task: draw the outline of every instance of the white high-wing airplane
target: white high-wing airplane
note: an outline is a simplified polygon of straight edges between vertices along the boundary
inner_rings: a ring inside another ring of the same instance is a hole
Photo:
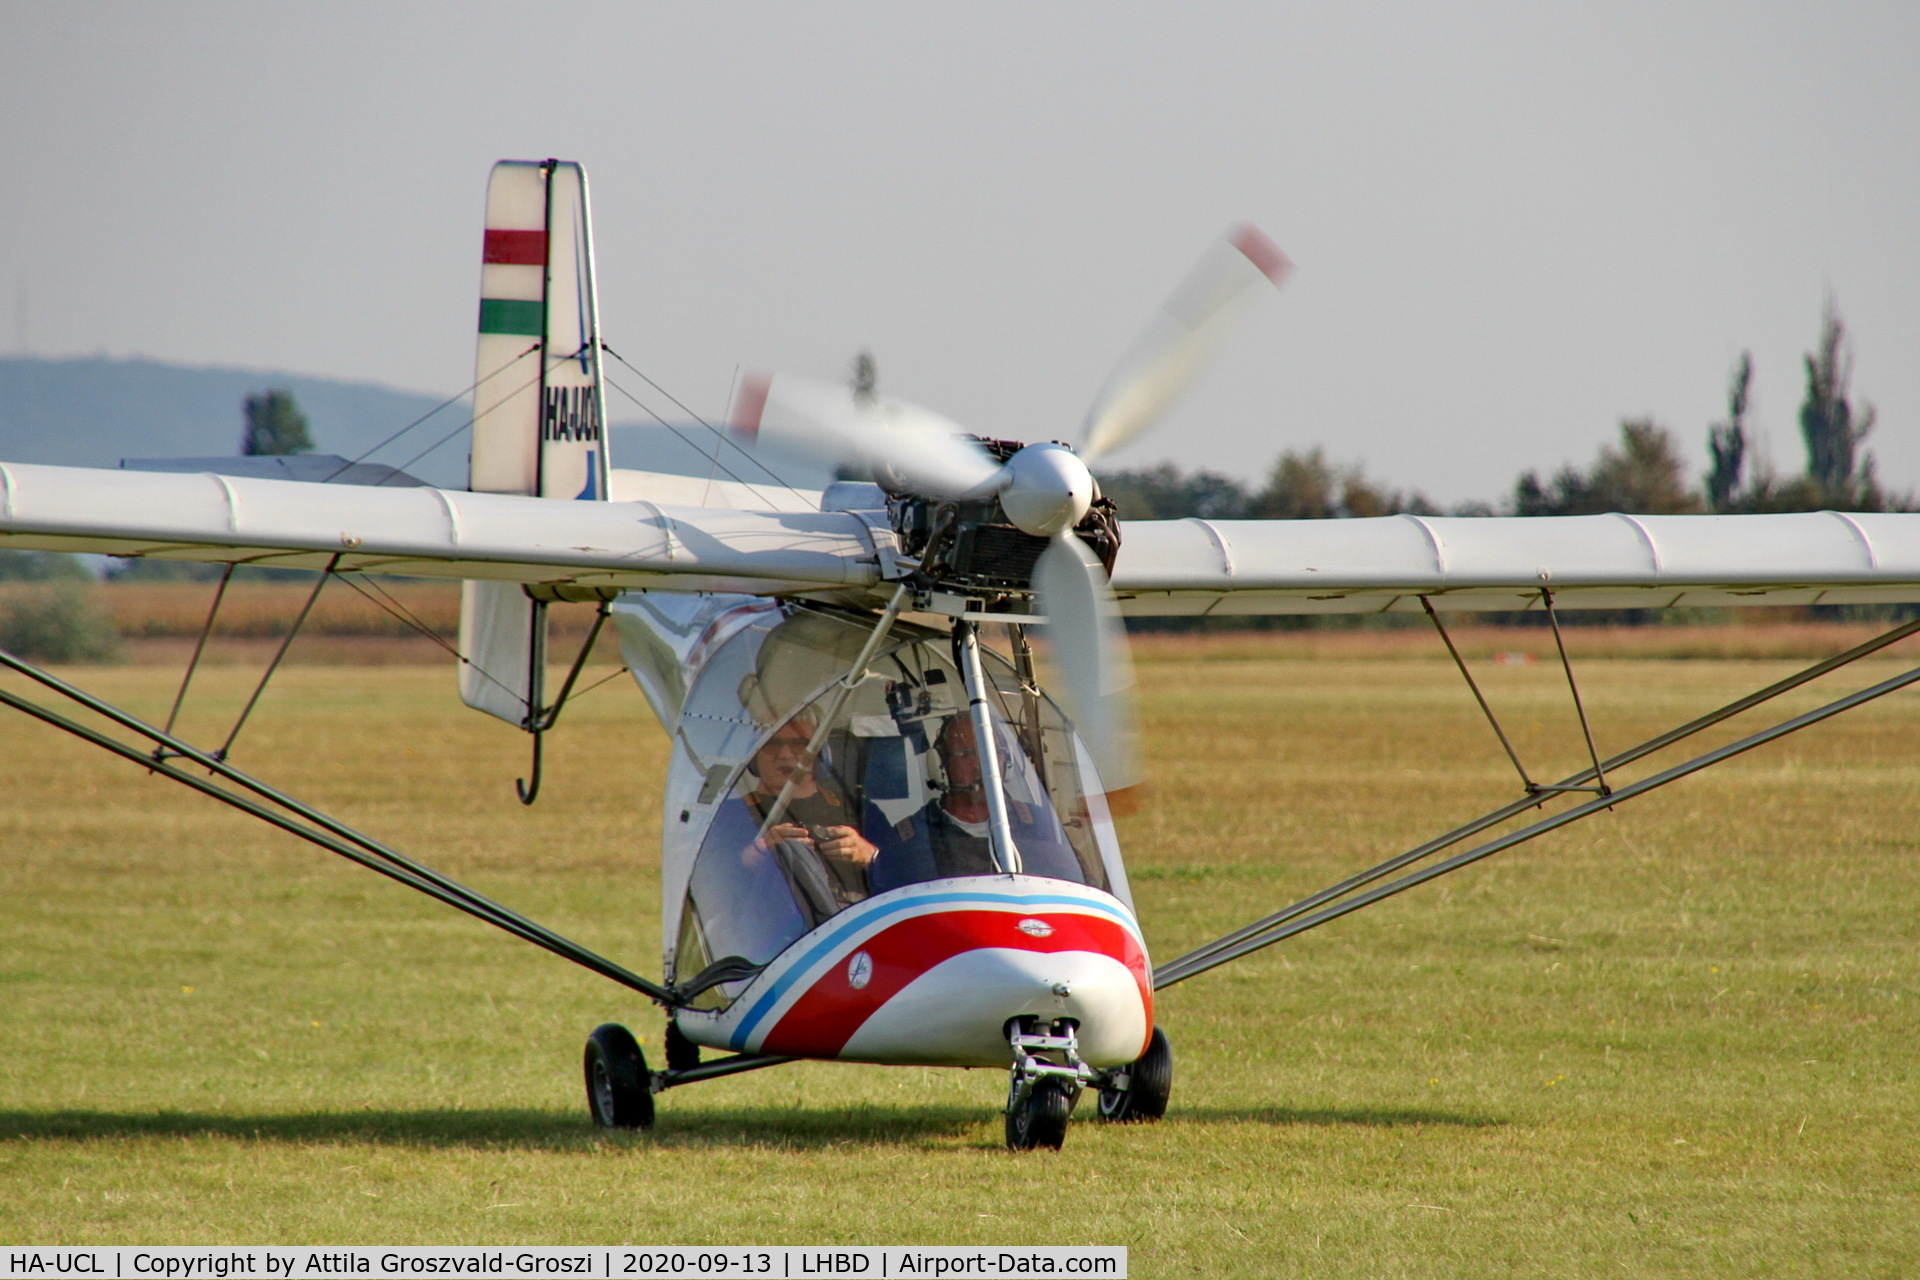
[[[1918,620],[1549,786],[1529,781],[1511,803],[1155,970],[1135,914],[1107,797],[1132,782],[1130,682],[1119,616],[1427,612],[1445,641],[1442,613],[1559,609],[1920,601],[1920,515],[1825,513],[1745,516],[1120,522],[1086,464],[1151,429],[1253,298],[1285,275],[1288,262],[1258,231],[1242,227],[1213,248],[1173,294],[1097,400],[1075,448],[977,438],[928,410],[783,377],[745,380],[733,424],[870,467],[881,483],[837,483],[822,493],[609,469],[585,176],[575,163],[501,162],[488,187],[469,493],[0,463],[0,546],[312,569],[462,579],[461,688],[465,700],[532,733],[538,791],[538,743],[568,695],[546,698],[546,607],[553,600],[595,600],[673,744],[662,833],[664,973],[657,983],[602,958],[161,730],[8,653],[0,664],[115,721],[139,746],[3,688],[0,701],[260,817],[646,994],[669,1011],[665,1068],[650,1071],[632,1035],[611,1023],[593,1032],[584,1055],[589,1111],[602,1126],[650,1126],[660,1089],[801,1058],[1011,1068],[1006,1134],[1011,1147],[1060,1146],[1075,1100],[1092,1086],[1104,1118],[1154,1120],[1167,1108],[1173,1055],[1152,1014],[1155,991],[1919,680],[1916,669],[1673,767],[1619,786],[1617,769],[1920,629]],[[1045,624],[1060,668],[1063,710],[1038,686],[1026,627]],[[1502,822],[1552,805],[1530,824],[1389,878]],[[1006,627],[1006,653],[982,643],[982,623]]]

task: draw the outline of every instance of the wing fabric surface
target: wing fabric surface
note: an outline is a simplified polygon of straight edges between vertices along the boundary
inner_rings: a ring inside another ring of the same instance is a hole
[[[1127,522],[1112,582],[1127,616],[1420,612],[1422,595],[1442,610],[1540,609],[1540,589],[1551,589],[1557,607],[1596,608],[1920,602],[1920,514],[1814,512],[1776,515],[1437,518],[1408,516],[1340,520]]]
[[[1489,518],[1394,517],[1311,521],[1128,521],[1112,581],[1124,613],[1135,616],[1418,611],[1423,594],[1443,609],[1507,610],[1539,607],[1540,588],[1552,588],[1557,606],[1598,608],[1920,602],[1920,514],[1813,513],[1782,515]],[[880,556],[871,513],[742,511],[633,502],[592,503],[430,489],[353,488],[215,476],[0,464],[0,546],[321,568],[337,553],[341,569],[548,584],[778,594],[877,586]]]
[[[662,506],[644,502],[600,503],[438,490],[355,488],[214,476],[0,464],[0,546],[322,568],[338,553],[342,570],[571,585],[760,592],[789,592],[866,586],[878,578],[874,547],[861,518],[843,513],[756,512]]]

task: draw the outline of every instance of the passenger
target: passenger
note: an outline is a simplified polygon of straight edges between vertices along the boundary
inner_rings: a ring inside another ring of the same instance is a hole
[[[806,719],[794,718],[782,725],[756,752],[750,771],[753,785],[742,797],[757,823],[765,823],[783,789],[792,781],[793,787],[781,819],[766,831],[767,840],[787,854],[783,861],[797,888],[810,899],[832,898],[810,902],[815,916],[822,917],[869,896],[867,873],[878,849],[859,833],[851,808],[843,796],[822,785],[813,768],[799,768],[816,727]],[[827,872],[828,880],[821,886],[805,867],[814,861]],[[804,857],[807,851],[818,855],[817,860]]]
[[[988,833],[988,810],[974,726],[966,715],[955,715],[948,720],[935,742],[946,780],[940,797],[889,830],[886,848],[875,862],[870,877],[874,892],[939,878],[994,874],[997,870]]]

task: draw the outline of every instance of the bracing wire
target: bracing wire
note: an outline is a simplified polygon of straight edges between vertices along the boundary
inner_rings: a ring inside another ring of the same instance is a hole
[[[426,448],[415,454],[397,467],[395,472],[401,472],[437,450],[474,425],[496,409],[509,402],[521,392],[538,382],[545,369],[536,373],[486,410],[467,422],[461,424]],[[384,485],[388,477],[383,477],[379,484]]]
[[[429,625],[415,616],[365,575],[337,574],[338,579],[372,603],[444,650],[461,664],[470,667],[483,678],[494,684],[516,700],[522,700],[518,692],[450,644]],[[385,600],[376,597],[372,592],[378,592]]]
[[[627,389],[611,379],[606,379],[606,385],[618,392],[697,453],[709,457],[713,466],[772,508],[777,511],[779,506],[773,499],[763,492],[756,482],[747,481],[718,460],[717,450],[713,455],[706,455],[697,443]],[[780,481],[798,497],[803,497],[797,489]]]
[[[717,443],[714,453],[710,455],[715,465],[739,482],[748,484],[718,462],[719,445],[729,445],[744,458],[762,471],[773,481],[799,497],[800,491],[753,453],[743,447],[726,433],[694,412],[675,396],[602,341],[602,349],[667,399],[695,422],[713,435]],[[642,408],[663,425],[673,428],[649,408],[642,403]],[[622,391],[637,404],[641,403],[630,393]],[[686,441],[692,447],[699,451],[699,446]]]
[[[399,429],[378,443],[347,462],[323,479],[320,483],[329,483],[354,466],[358,465],[380,450],[393,443],[443,410],[453,405],[539,348],[540,344],[536,342],[520,355],[461,390]]]
[[[570,694],[555,709],[556,711],[572,702],[581,698],[629,671],[629,667],[623,666],[589,685]]]

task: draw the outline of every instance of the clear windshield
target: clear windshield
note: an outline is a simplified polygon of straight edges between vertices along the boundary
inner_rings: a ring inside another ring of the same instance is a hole
[[[717,809],[692,871],[674,971],[684,981],[729,956],[762,965],[820,922],[873,894],[928,880],[996,872],[986,828],[984,779],[961,680],[944,636],[918,635],[881,654],[849,691],[838,683],[859,633],[849,624],[804,613],[773,629],[761,645],[752,671],[738,678],[738,697],[763,734]],[[989,650],[983,664],[995,693],[990,710],[1013,836],[1024,874],[1109,888],[1072,734],[1051,701],[1021,683],[1009,662]],[[714,987],[702,1003],[723,1007],[731,991]],[[805,767],[807,746],[820,744],[811,768]],[[809,687],[795,695],[795,678]]]

